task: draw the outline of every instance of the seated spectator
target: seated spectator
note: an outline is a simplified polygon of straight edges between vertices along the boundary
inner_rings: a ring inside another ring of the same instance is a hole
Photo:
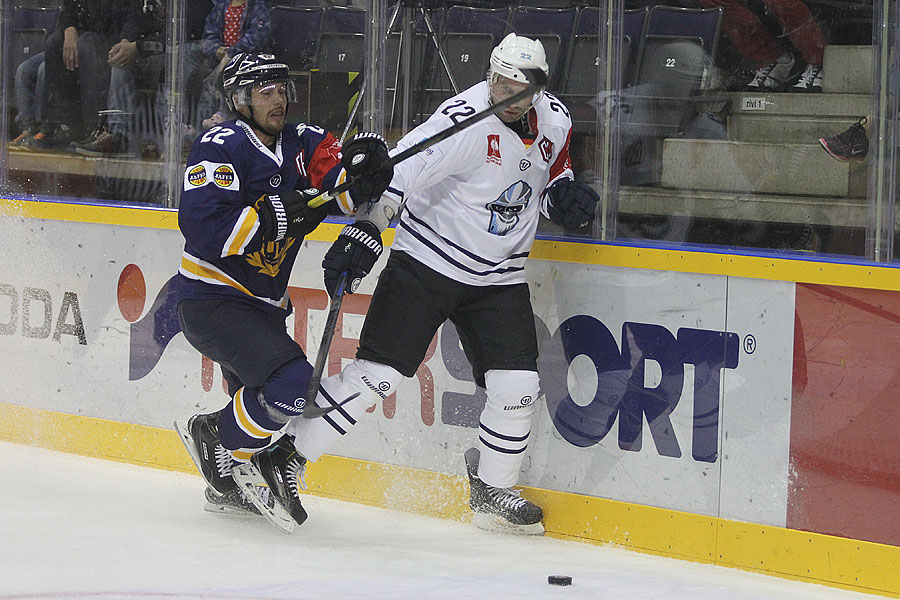
[[[241,52],[253,53],[268,52],[271,41],[271,20],[268,6],[264,0],[213,0],[214,5],[207,17],[201,44],[204,59],[192,75],[192,79],[204,82],[200,100],[200,116],[208,117],[211,113],[226,108],[216,88],[220,72],[233,56]]]
[[[124,154],[129,152],[129,137],[139,101],[139,81],[152,88],[158,84],[165,69],[165,5],[163,0],[130,0],[128,14],[120,33],[121,39],[110,48],[107,59],[110,69],[107,118],[104,126],[100,125],[90,137],[76,144],[74,148],[77,153],[92,156]]]
[[[101,111],[105,109],[109,80],[109,68],[106,59],[122,20],[121,4],[115,0],[63,0],[56,31],[48,37],[45,48],[45,72],[47,100],[47,109],[38,132],[24,143],[23,147],[34,150],[67,148],[71,142],[81,136],[85,127],[92,127]]]
[[[843,132],[830,136],[819,138],[819,143],[828,154],[837,160],[844,162],[865,162],[869,147],[869,129],[870,115],[866,115]]]
[[[16,147],[21,145],[36,134],[45,109],[46,102],[45,85],[44,51],[31,56],[18,65],[15,75],[15,92],[17,113],[14,121],[20,130],[20,134],[10,142],[10,147]]]
[[[703,7],[724,7],[723,30],[741,55],[750,62],[755,70],[754,78],[745,86],[748,91],[767,92],[784,91],[788,85],[791,92],[822,92],[822,78],[823,56],[826,44],[822,31],[807,6],[800,0],[763,0],[767,10],[780,22],[785,34],[799,52],[806,66],[800,65],[792,53],[782,51],[776,37],[748,7],[745,0],[699,0]]]
[[[149,131],[149,124],[164,122],[162,107],[156,107],[154,116],[141,111],[141,89],[154,89],[161,84],[166,64],[165,46],[166,24],[166,8],[164,0],[131,0],[128,16],[121,30],[121,39],[109,51],[108,60],[111,70],[109,89],[107,118],[101,120],[92,136],[75,145],[75,152],[90,156],[105,156],[121,154],[136,154],[141,143],[160,147],[161,131]],[[183,51],[188,59],[198,48],[202,27],[191,27],[198,22],[202,24],[211,4],[208,0],[187,0],[188,39]],[[163,99],[157,95],[156,102],[160,103]]]

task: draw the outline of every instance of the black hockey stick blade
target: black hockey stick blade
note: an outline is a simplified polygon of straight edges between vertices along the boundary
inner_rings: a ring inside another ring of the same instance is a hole
[[[330,306],[311,377],[307,393],[307,404],[304,408],[302,415],[307,418],[316,418],[338,407],[345,402],[350,401],[348,399],[337,405],[323,409],[317,406],[315,400],[317,396],[320,383],[340,312],[344,295],[350,274],[346,271],[340,275],[334,294],[330,299]]]
[[[486,109],[439,132],[419,142],[390,158],[389,165],[393,166],[467,128],[487,118],[504,110],[508,107],[531,96],[539,90],[547,86],[547,76],[541,69],[522,69],[529,82],[527,87],[509,98],[491,105]],[[317,207],[326,203],[339,194],[349,189],[355,183],[356,177],[348,180],[308,202],[309,207]],[[365,173],[357,177],[365,177],[370,173]]]

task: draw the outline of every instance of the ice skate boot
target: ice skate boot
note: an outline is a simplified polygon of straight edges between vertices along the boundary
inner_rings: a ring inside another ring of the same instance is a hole
[[[542,535],[544,531],[541,507],[521,497],[519,491],[511,488],[499,488],[487,485],[477,475],[480,454],[478,448],[471,448],[464,453],[470,485],[470,499],[469,504],[474,513],[473,523],[481,529],[498,532],[525,535]]]
[[[223,495],[220,495],[208,486],[205,491],[206,502],[204,509],[206,512],[239,516],[257,517],[261,515],[260,511],[245,496],[237,487]],[[265,488],[265,492],[260,492],[268,494],[268,488]]]
[[[254,454],[249,463],[237,464],[232,475],[243,493],[272,524],[285,533],[291,533],[296,525],[302,524],[308,516],[301,503],[300,489],[307,489],[303,476],[306,469],[306,458],[299,454],[294,447],[293,436],[284,435],[274,444]]]
[[[217,426],[220,411],[209,414],[199,414],[192,417],[185,423],[177,420],[174,425],[192,459],[210,488],[219,495],[224,495],[236,489],[236,485],[232,477],[232,467],[234,462],[231,453],[220,444]]]

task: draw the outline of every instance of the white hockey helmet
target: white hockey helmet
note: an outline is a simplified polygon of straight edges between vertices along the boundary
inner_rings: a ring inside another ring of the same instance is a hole
[[[490,57],[490,64],[487,74],[487,81],[492,84],[496,74],[521,83],[528,83],[528,79],[521,69],[539,69],[549,76],[549,69],[544,48],[540,41],[510,33],[493,50]]]

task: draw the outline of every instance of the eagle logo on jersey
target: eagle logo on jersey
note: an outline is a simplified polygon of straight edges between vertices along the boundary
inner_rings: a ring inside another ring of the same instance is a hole
[[[296,242],[295,238],[288,237],[279,242],[269,242],[265,243],[260,251],[248,254],[246,258],[247,262],[258,268],[260,273],[267,275],[274,278],[279,274],[281,266],[286,256],[288,249]]]
[[[500,136],[496,134],[491,134],[487,136],[487,151],[486,162],[502,165],[502,158],[500,152]]]
[[[510,186],[494,201],[485,205],[491,213],[491,221],[488,230],[492,234],[500,236],[507,234],[515,227],[519,220],[518,214],[528,205],[533,189],[524,181],[520,180]]]

